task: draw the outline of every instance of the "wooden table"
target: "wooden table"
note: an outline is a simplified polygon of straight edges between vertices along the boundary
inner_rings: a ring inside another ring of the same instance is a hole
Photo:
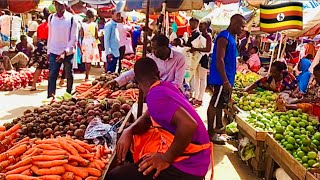
[[[304,168],[300,162],[299,162],[278,143],[272,136],[268,134],[265,141],[266,147],[267,160],[266,161],[266,168],[265,179],[267,180],[271,180],[273,175],[275,162],[282,168],[283,168],[288,175],[294,180],[305,180],[308,172],[306,168]],[[311,180],[313,175],[309,172],[308,176]]]
[[[255,157],[251,159],[250,163],[253,169],[255,174],[259,177],[263,177],[264,176],[265,166],[265,159],[264,157],[265,153],[265,149],[264,142],[265,144],[265,139],[269,132],[265,131],[258,131],[248,123],[246,122],[244,118],[237,114],[235,119],[240,133],[241,134],[249,139],[251,143],[252,143],[256,146],[255,151]]]

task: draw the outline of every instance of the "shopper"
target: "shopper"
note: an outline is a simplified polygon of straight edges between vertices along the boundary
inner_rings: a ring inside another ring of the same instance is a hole
[[[77,43],[77,25],[72,14],[66,11],[67,1],[53,1],[56,9],[56,13],[50,16],[48,25],[49,29],[48,42],[49,66],[49,70],[50,70],[49,74],[48,91],[48,98],[54,96],[56,91],[56,83],[60,68],[63,63],[67,80],[67,92],[71,94],[73,83],[73,70],[72,66],[73,62],[72,62],[76,47]]]
[[[235,38],[236,35],[240,35],[245,25],[245,20],[243,16],[238,14],[236,14],[231,17],[231,21],[229,27],[225,30],[219,33],[215,41],[215,45],[213,49],[212,60],[210,68],[210,73],[208,83],[213,86],[213,95],[209,104],[207,113],[208,119],[208,132],[214,143],[221,144],[225,144],[225,139],[218,135],[219,134],[223,133],[222,114],[222,110],[226,108],[231,98],[232,91],[234,83],[236,71],[236,58],[237,44]]]
[[[186,46],[191,47],[192,47],[192,41],[196,39],[196,38],[200,36],[200,33],[198,28],[199,22],[199,20],[195,18],[191,18],[189,21],[190,28],[192,32],[191,31],[191,36],[189,37],[187,43],[186,41]]]
[[[120,41],[119,37],[119,33],[117,28],[117,24],[120,20],[120,12],[116,12],[114,9],[113,13],[112,18],[109,22],[106,23],[104,31],[105,31],[104,36],[105,50],[107,58],[107,71],[114,72],[116,71],[116,67],[118,60],[120,56],[119,47],[120,49],[119,41]]]
[[[98,27],[99,37],[99,43],[98,45],[100,58],[100,62],[103,62],[104,64],[104,71],[106,72],[107,65],[105,52],[104,41],[104,30],[106,22],[105,18],[103,17],[99,17]]]
[[[247,64],[249,69],[253,72],[258,73],[258,72],[260,69],[261,65],[260,58],[258,54],[259,51],[257,47],[252,47],[249,52],[250,56],[250,58],[246,61],[246,65]]]
[[[211,145],[204,125],[200,117],[188,101],[171,82],[160,82],[160,72],[155,61],[149,58],[142,58],[136,62],[134,67],[135,77],[146,98],[148,109],[136,122],[126,129],[125,129],[117,143],[117,157],[119,162],[123,162],[132,142],[133,155],[135,163],[129,163],[115,168],[107,175],[106,179],[111,180],[125,180],[129,177],[133,180],[150,180],[154,179],[163,180],[175,179],[196,180],[202,180],[207,172],[210,161]],[[157,128],[150,128],[152,124]],[[181,154],[189,154],[184,156]]]
[[[41,73],[43,69],[48,69],[49,64],[48,61],[47,50],[48,30],[48,18],[50,14],[49,13],[48,9],[45,8],[43,11],[45,22],[42,23],[38,26],[37,31],[37,47],[35,51],[34,52],[33,56],[30,61],[29,66],[36,66],[36,69],[34,73],[32,85],[30,91],[35,91],[36,89],[36,84]]]
[[[98,38],[99,40],[98,33],[98,28],[96,23],[95,22],[95,15],[93,11],[94,10],[88,9],[86,13],[87,21],[82,24],[83,29],[81,34],[83,34],[82,47],[81,46],[82,54],[82,62],[85,63],[85,67],[86,71],[85,76],[85,80],[83,81],[88,81],[92,63],[96,63],[100,61],[99,51],[98,46]]]
[[[209,64],[209,53],[211,52],[212,48],[212,38],[210,34],[207,31],[210,25],[210,20],[207,19],[200,22],[199,29],[201,33],[202,36],[206,39],[206,43],[204,44],[203,48],[195,48],[191,47],[190,52],[192,53],[196,51],[200,52],[202,55],[198,66],[195,73],[194,80],[194,84],[193,82],[195,93],[194,100],[191,102],[195,105],[200,106],[202,105],[203,96],[205,92],[207,85],[207,79]]]
[[[37,21],[37,17],[36,15],[32,15],[32,20],[29,22],[28,27],[28,35],[29,37],[33,37],[35,34],[39,25]]]
[[[119,65],[118,72],[120,75],[122,68],[121,61],[124,57],[126,50],[126,46],[127,32],[133,29],[132,28],[132,27],[126,24],[125,17],[126,19],[124,12],[120,13],[122,14],[119,23],[118,22],[117,27],[119,34],[119,47],[120,45],[119,52],[120,53],[119,60]]]
[[[161,80],[173,83],[177,88],[181,88],[183,84],[186,66],[185,59],[184,55],[180,53],[169,48],[169,39],[164,35],[155,35],[152,40],[152,49],[153,53],[149,56],[156,62],[160,72],[160,76]],[[110,86],[121,86],[125,85],[128,81],[133,80],[135,74],[133,69],[124,73],[116,79],[106,83]]]

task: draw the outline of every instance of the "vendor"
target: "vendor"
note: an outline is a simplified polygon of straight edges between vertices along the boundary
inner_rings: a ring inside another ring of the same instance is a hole
[[[313,75],[310,80],[308,87],[308,88],[305,93],[303,98],[298,100],[291,104],[286,106],[289,109],[297,109],[299,108],[303,110],[304,112],[312,114],[317,116],[320,117],[320,64],[319,64],[315,66],[313,70]]]
[[[261,64],[260,59],[258,53],[259,51],[257,47],[252,47],[249,52],[250,56],[250,57],[246,62],[248,66],[251,71],[257,73],[260,69]]]
[[[296,92],[299,93],[299,92],[303,93],[307,93],[306,92],[311,75],[312,75],[309,69],[311,65],[311,61],[309,59],[305,58],[304,58],[302,59],[301,59],[298,65],[298,69],[300,72],[301,73],[297,76],[298,88]]]
[[[173,83],[176,87],[180,88],[183,84],[186,66],[185,58],[183,54],[173,50],[169,48],[169,39],[164,35],[157,35],[152,38],[152,44],[151,42],[153,54],[149,56],[156,62],[160,72],[160,76],[161,80]],[[135,74],[133,69],[122,74],[122,75],[107,83],[107,85],[112,86],[121,86],[125,85],[128,81],[133,80]]]
[[[123,132],[117,143],[117,157],[119,162],[123,162],[130,147],[132,144],[134,163],[127,163],[114,169],[107,175],[106,179],[111,180],[125,180],[129,179],[134,180],[150,180],[154,179],[169,180],[177,179],[196,180],[203,180],[208,170],[210,161],[211,145],[203,122],[193,107],[188,101],[172,83],[160,81],[160,72],[155,61],[149,58],[142,58],[136,62],[134,66],[135,78],[139,86],[146,98],[148,109],[143,115]]]
[[[287,90],[295,90],[297,87],[297,83],[296,79],[292,74],[287,71],[287,67],[285,63],[283,62],[277,61],[272,63],[271,68],[270,75],[263,78],[259,80],[255,83],[245,89],[245,92],[249,92],[253,90],[258,87],[268,90],[276,92],[281,92]]]

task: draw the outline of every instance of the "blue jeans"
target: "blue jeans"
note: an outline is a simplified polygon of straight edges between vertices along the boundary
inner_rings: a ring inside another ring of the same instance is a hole
[[[66,56],[64,60],[61,62],[56,62],[56,59],[58,55],[52,54],[50,54],[49,57],[49,71],[48,90],[48,98],[54,96],[56,92],[56,83],[60,68],[62,63],[63,63],[64,66],[65,76],[67,80],[67,90],[65,90],[69,93],[71,93],[73,84],[73,69],[72,65],[73,55]]]
[[[112,55],[112,58],[110,59],[109,60],[107,56],[107,72],[110,71],[111,72],[115,72],[116,70],[116,66],[119,59],[119,57],[116,57]]]

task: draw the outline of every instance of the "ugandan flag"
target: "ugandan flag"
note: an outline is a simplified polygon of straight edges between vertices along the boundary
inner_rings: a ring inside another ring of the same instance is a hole
[[[260,5],[260,30],[266,32],[270,33],[289,29],[297,29],[302,30],[303,26],[303,4],[299,2],[287,2],[289,3],[285,3],[273,5]]]

